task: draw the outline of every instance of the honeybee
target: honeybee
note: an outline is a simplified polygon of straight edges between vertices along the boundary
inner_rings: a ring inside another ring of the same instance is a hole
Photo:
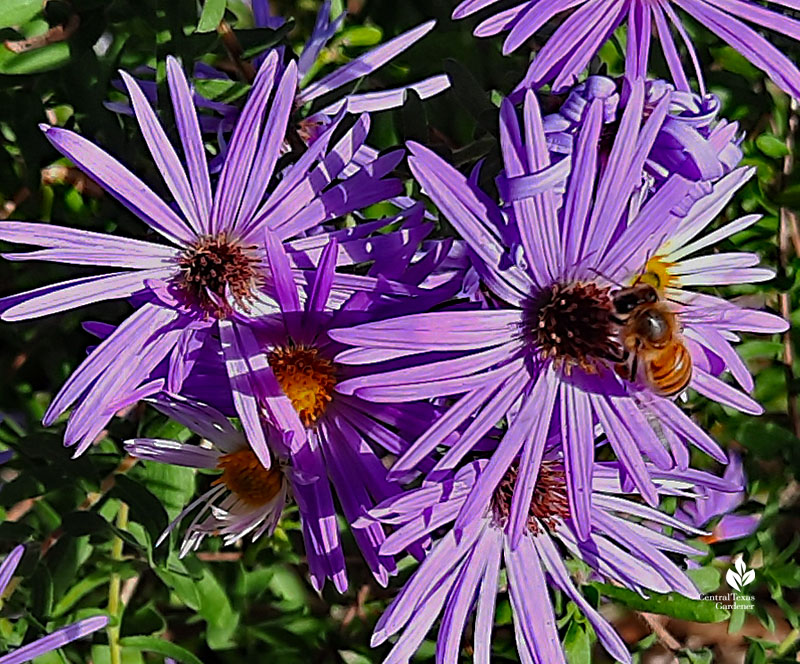
[[[627,380],[635,380],[641,368],[642,378],[652,390],[663,396],[674,396],[686,388],[692,378],[692,360],[688,349],[683,343],[677,318],[651,284],[639,283],[634,286],[618,290],[612,295],[617,321],[621,327],[620,338],[623,349],[623,360],[616,365],[617,373]]]

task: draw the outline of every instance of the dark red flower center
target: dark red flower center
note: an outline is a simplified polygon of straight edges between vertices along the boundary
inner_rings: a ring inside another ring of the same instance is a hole
[[[545,460],[541,464],[529,509],[528,528],[532,535],[538,535],[541,524],[554,531],[560,522],[570,516],[566,488],[565,472],[561,464]],[[513,493],[517,482],[518,470],[516,466],[512,466],[496,490],[493,499],[495,516],[500,524],[505,525],[509,517]]]
[[[208,314],[223,317],[231,312],[231,300],[244,308],[252,297],[257,287],[259,277],[257,267],[258,261],[253,252],[252,248],[244,247],[223,233],[201,237],[181,255],[178,261],[181,271],[179,286],[194,303],[202,307]]]
[[[609,287],[599,287],[593,283],[576,282],[569,284],[554,284],[530,300],[525,311],[525,333],[537,352],[548,358],[552,358],[568,372],[577,366],[591,374],[597,371],[597,363],[619,356],[619,343],[616,337],[617,327],[613,320],[613,305]]]

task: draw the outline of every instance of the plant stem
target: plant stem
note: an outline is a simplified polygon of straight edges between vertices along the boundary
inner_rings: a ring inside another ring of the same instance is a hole
[[[112,573],[109,583],[109,590],[108,611],[112,619],[107,629],[111,664],[122,664],[122,656],[120,642],[120,625],[123,607],[120,602],[121,579],[118,573]],[[126,503],[120,503],[116,521],[117,528],[124,530],[128,525],[129,508]],[[111,559],[120,562],[123,558],[123,539],[117,535],[112,542]]]

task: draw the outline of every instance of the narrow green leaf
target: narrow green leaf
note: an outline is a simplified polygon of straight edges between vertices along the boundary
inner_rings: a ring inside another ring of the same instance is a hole
[[[709,623],[720,622],[727,619],[730,615],[728,611],[717,607],[715,602],[710,600],[693,600],[676,593],[664,594],[652,592],[649,598],[645,599],[635,592],[609,584],[593,583],[602,595],[619,602],[635,610],[661,614],[684,620]]]
[[[203,33],[215,31],[223,19],[226,7],[226,0],[205,0],[200,18],[197,27],[197,32]]]
[[[183,664],[203,664],[201,660],[184,648],[173,643],[154,636],[131,636],[120,639],[121,646],[139,649],[145,651],[157,653],[173,659]]]
[[[757,147],[766,155],[773,158],[781,158],[789,154],[789,151],[784,141],[777,137],[771,134],[761,134],[756,140]]]

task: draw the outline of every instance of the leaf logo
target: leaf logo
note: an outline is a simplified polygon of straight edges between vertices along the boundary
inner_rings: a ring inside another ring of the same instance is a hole
[[[743,588],[753,582],[755,578],[755,574],[753,570],[748,570],[742,558],[738,557],[734,564],[735,570],[730,568],[726,574],[726,579],[729,585],[737,591],[741,592]]]

